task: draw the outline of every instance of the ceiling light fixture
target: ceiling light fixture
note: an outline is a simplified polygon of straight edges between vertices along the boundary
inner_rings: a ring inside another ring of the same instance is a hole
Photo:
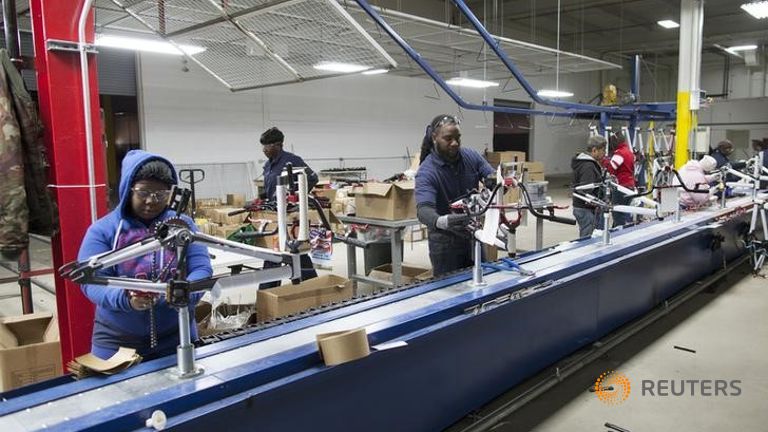
[[[191,56],[206,51],[205,47],[189,45],[178,45],[178,47],[168,42],[162,41],[102,34],[97,34],[95,40],[96,46],[147,52],[176,55],[181,55],[186,54]]]
[[[574,96],[574,94],[568,91],[554,90],[543,89],[537,92],[538,96],[550,98],[565,98]]]
[[[558,0],[557,5],[558,10],[557,15],[557,36],[556,47],[557,51],[556,58],[555,89],[542,89],[537,92],[537,96],[548,98],[561,98],[572,97],[574,93],[566,91],[561,91],[559,87],[559,66],[560,44],[560,35],[561,1]]]
[[[726,48],[725,51],[730,52],[728,53],[734,54],[738,52],[755,50],[757,49],[757,45],[742,45],[740,46],[735,46]]]
[[[744,3],[739,7],[754,17],[758,19],[763,19],[768,18],[768,1],[755,1],[757,2]]]
[[[343,73],[352,73],[361,72],[370,69],[370,67],[361,65],[346,63],[335,62],[327,61],[323,61],[313,65],[314,69],[325,71]]]
[[[361,73],[364,75],[374,75],[385,74],[389,72],[389,70],[387,69],[374,69],[370,70],[367,70]]]
[[[463,77],[454,77],[445,82],[450,85],[466,87],[475,88],[482,88],[497,87],[500,85],[496,82],[472,79]]]
[[[661,21],[657,21],[657,24],[667,29],[677,28],[680,27],[680,24],[672,20],[659,20]]]

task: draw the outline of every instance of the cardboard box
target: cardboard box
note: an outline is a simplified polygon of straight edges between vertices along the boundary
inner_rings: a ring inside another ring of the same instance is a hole
[[[528,172],[527,177],[528,181],[533,182],[545,181],[545,176],[543,172]]]
[[[413,181],[405,181],[407,182],[385,183],[368,183],[361,187],[355,189],[355,198],[356,216],[379,219],[392,220],[412,219],[416,217],[416,206],[414,196],[414,187],[415,185]]]
[[[228,206],[239,207],[244,207],[246,199],[245,200],[245,195],[241,194],[227,194],[226,197],[226,203]]]
[[[504,202],[507,204],[513,204],[519,202],[521,198],[521,193],[519,188],[512,188],[508,189],[504,196]]]
[[[243,223],[244,220],[247,215],[247,212],[242,213],[232,216],[228,216],[228,213],[239,209],[235,207],[223,207],[211,210],[206,216],[213,222],[223,225],[235,225]]]
[[[403,263],[402,266],[401,284],[407,284],[432,278],[432,271],[433,270]],[[380,280],[390,282],[392,281],[392,263],[381,265],[372,269],[368,276]]]
[[[485,152],[485,158],[494,169],[501,163],[508,162],[522,162],[526,160],[526,156],[525,152],[509,151],[504,152]]]
[[[259,321],[268,320],[302,311],[314,307],[351,298],[353,294],[352,282],[345,278],[334,275],[325,275],[305,281],[297,285],[285,285],[280,287],[264,290],[259,290],[257,296],[257,314]]]
[[[221,206],[221,202],[219,198],[203,198],[195,200],[195,205],[196,209],[209,208]]]
[[[216,226],[212,235],[221,238],[226,239],[230,235],[239,229],[242,225],[224,225],[220,226]]]
[[[423,225],[419,225],[415,226],[406,227],[404,235],[404,240],[411,242],[415,242],[420,241],[427,239],[427,227]]]
[[[63,370],[58,328],[56,320],[51,313],[37,313],[16,317],[10,317],[0,318],[0,391],[5,391],[59,376],[63,374]]]
[[[529,162],[525,162],[522,167],[530,173],[543,173],[544,171],[544,166],[542,162],[535,161],[531,161]]]

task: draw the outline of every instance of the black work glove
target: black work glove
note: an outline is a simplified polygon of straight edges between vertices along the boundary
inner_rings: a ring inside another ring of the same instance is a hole
[[[470,217],[465,214],[450,214],[446,215],[439,216],[436,222],[435,226],[439,229],[453,231],[460,230],[464,228],[468,225],[470,221]]]

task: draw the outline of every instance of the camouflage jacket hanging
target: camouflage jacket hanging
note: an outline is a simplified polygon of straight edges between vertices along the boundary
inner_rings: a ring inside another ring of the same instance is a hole
[[[7,83],[5,71],[0,67],[0,254],[7,258],[16,256],[28,243],[28,209],[26,198],[23,156],[19,126],[14,115],[13,103]]]
[[[48,162],[44,137],[44,129],[35,103],[26,89],[21,75],[12,63],[6,50],[0,50],[0,62],[5,71],[15,110],[16,119],[20,127],[25,179],[25,184],[29,214],[29,232],[47,236],[52,235],[58,226],[58,218],[56,205],[48,188]]]

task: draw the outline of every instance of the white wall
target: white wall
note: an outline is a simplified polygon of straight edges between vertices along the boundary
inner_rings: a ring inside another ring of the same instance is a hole
[[[370,158],[345,161],[346,166],[368,166],[370,177],[383,178],[405,169],[406,147],[413,153],[418,151],[426,124],[438,113],[457,113],[457,105],[429,80],[385,75],[335,78],[237,93],[232,93],[196,65],[189,65],[189,72],[183,72],[179,58],[142,54],[140,64],[145,149],[165,155],[178,163],[223,162],[260,161],[264,159],[258,140],[259,134],[270,126],[278,126],[286,135],[285,147],[307,159],[328,158]],[[532,148],[534,158],[544,162],[548,173],[570,172],[569,160],[586,138],[586,125],[578,124],[571,129],[566,119],[535,118]],[[463,145],[481,150],[492,145],[493,114],[474,111],[462,111]],[[599,91],[597,73],[561,77],[561,88],[569,88],[577,94],[574,99],[587,100]],[[511,100],[528,100],[521,90],[504,92],[461,89],[462,96],[474,103],[481,103],[484,96],[490,105],[495,97]],[[552,87],[553,77],[537,77],[532,80],[536,87]],[[309,163],[316,169],[339,166],[339,161],[315,161]]]
[[[728,99],[716,99],[712,105],[702,110],[699,117],[699,124],[710,125],[712,131],[710,140],[712,145],[726,138],[730,131],[745,131],[741,134],[733,134],[727,137],[733,139],[741,138],[741,142],[734,143],[740,150],[740,156],[745,156],[751,152],[751,141],[768,137],[768,94],[766,90],[768,83],[765,66],[761,68],[748,68],[743,64],[736,64],[740,60],[736,59],[731,64],[728,87],[729,92]],[[701,87],[711,94],[722,93],[723,75],[724,71],[722,66],[705,68],[702,72]]]

